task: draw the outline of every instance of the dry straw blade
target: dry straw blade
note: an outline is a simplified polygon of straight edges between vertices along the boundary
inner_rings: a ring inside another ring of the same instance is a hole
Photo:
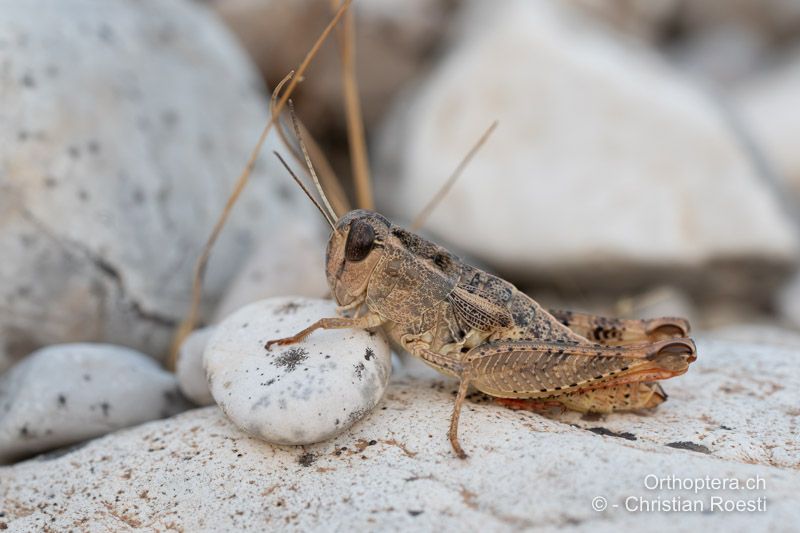
[[[261,134],[250,156],[244,169],[237,180],[233,190],[202,251],[195,265],[193,276],[191,305],[189,311],[177,330],[171,348],[169,360],[169,367],[174,370],[177,357],[178,350],[183,341],[195,327],[197,323],[202,293],[204,275],[211,252],[235,204],[245,187],[263,145],[269,133],[280,117],[280,113],[288,101],[298,83],[303,77],[311,62],[318,53],[322,45],[350,7],[351,0],[345,0],[296,70],[296,74],[290,80],[285,92],[280,98],[272,115]]]

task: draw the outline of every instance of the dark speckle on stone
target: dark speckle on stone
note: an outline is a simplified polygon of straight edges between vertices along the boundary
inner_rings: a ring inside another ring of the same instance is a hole
[[[316,456],[312,453],[305,453],[300,455],[298,459],[299,464],[304,467],[308,467],[312,465],[316,460]]]
[[[98,30],[98,36],[103,42],[108,43],[113,42],[114,38],[114,31],[110,26],[106,24],[102,24]]]
[[[354,376],[360,380],[363,379],[363,376],[366,369],[363,363],[359,361],[354,367]]]
[[[172,127],[176,125],[179,121],[179,117],[177,112],[173,110],[165,110],[161,115],[162,122],[168,127]]]
[[[88,382],[91,381],[91,376],[88,374],[83,374],[83,380]]]
[[[415,517],[420,515],[425,511],[419,510],[408,510],[408,514],[413,517]]]
[[[102,402],[100,405],[101,408],[103,413],[103,416],[107,417],[109,414],[110,408],[110,404],[107,402]]]
[[[279,307],[275,309],[274,314],[277,315],[284,314],[282,315],[293,314],[302,306],[299,302],[290,301]]]
[[[132,197],[134,204],[139,205],[143,204],[145,200],[146,196],[144,191],[142,189],[138,188],[133,191],[133,195]]]
[[[304,361],[308,358],[308,351],[302,348],[291,348],[291,349],[282,353],[272,361],[272,365],[283,368],[288,372],[292,372]]]
[[[372,348],[367,347],[365,351],[365,357],[364,355],[365,360],[369,361],[370,360],[375,356],[374,351]]]
[[[586,429],[599,435],[616,437],[634,441],[638,439],[633,433],[625,432],[615,432],[603,427],[592,427]]]
[[[688,441],[679,441],[675,442],[668,443],[665,445],[672,448],[683,449],[706,454],[710,454],[711,452],[706,446],[698,444]]]
[[[67,397],[63,394],[59,394],[57,398],[58,406],[61,407],[65,407],[67,402]]]
[[[30,73],[26,73],[21,79],[21,83],[24,87],[29,88],[33,88],[37,85],[33,77]]]

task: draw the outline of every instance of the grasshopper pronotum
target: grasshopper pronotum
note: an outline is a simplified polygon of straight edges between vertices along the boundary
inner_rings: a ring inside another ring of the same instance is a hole
[[[325,207],[316,201],[287,165],[287,170],[322,214],[332,229],[326,252],[326,274],[330,288],[343,316],[323,318],[292,337],[269,341],[266,346],[298,342],[316,329],[359,328],[381,328],[393,342],[439,371],[461,380],[448,432],[452,447],[460,458],[466,457],[457,436],[460,411],[470,385],[510,407],[535,410],[551,406],[601,413],[656,407],[667,398],[657,381],[683,374],[697,357],[694,342],[688,338],[689,324],[684,319],[622,320],[569,312],[547,311],[507,281],[465,263],[444,248],[395,225],[377,212],[359,209],[338,217],[321,187],[292,113],[295,130],[304,159]],[[263,142],[316,51],[348,8],[351,0],[345,0],[297,70],[280,100],[273,94],[272,114],[195,267],[191,309],[176,336],[173,352],[196,322],[204,270],[212,247],[232,207],[243,188]],[[473,148],[437,197],[444,193],[474,152]]]
[[[331,292],[344,316],[323,318],[291,337],[270,341],[265,345],[296,343],[317,329],[380,328],[393,342],[439,371],[461,380],[448,432],[452,447],[460,458],[466,457],[457,437],[460,410],[470,385],[509,407],[534,409],[554,405],[584,412],[609,412],[655,407],[667,398],[657,381],[683,374],[696,358],[695,342],[688,338],[689,324],[685,319],[623,320],[569,312],[548,312],[511,283],[465,263],[444,248],[398,226],[377,212],[357,209],[337,218],[317,179],[293,116],[300,146],[325,208],[315,201],[296,176],[292,176],[324,216],[332,230],[326,250],[326,275]]]

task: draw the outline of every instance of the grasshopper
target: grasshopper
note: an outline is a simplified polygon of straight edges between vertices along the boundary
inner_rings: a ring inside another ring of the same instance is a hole
[[[357,328],[362,329],[381,328],[390,340],[440,372],[460,380],[448,434],[453,449],[459,458],[467,458],[457,436],[461,407],[471,386],[509,407],[536,410],[557,406],[582,412],[606,413],[656,407],[668,397],[656,381],[682,375],[696,358],[696,346],[688,336],[691,327],[685,319],[624,320],[570,312],[548,311],[509,282],[466,263],[444,248],[398,226],[376,211],[357,209],[338,218],[323,192],[300,137],[299,141],[309,170],[328,211],[324,210],[276,152],[288,171],[332,227],[325,256],[327,282],[337,303],[340,316],[323,318],[291,337],[268,341],[265,347],[297,343],[317,329]]]
[[[194,267],[191,308],[176,333],[171,356],[173,366],[179,344],[195,326],[201,300],[203,275],[213,246],[231,210],[244,187],[265,139],[274,124],[283,138],[279,117],[284,104],[288,103],[302,154],[325,210],[279,155],[275,153],[298,185],[332,227],[326,253],[326,274],[329,287],[339,306],[337,317],[323,318],[293,336],[266,342],[266,348],[298,342],[317,329],[380,328],[394,343],[441,372],[460,380],[448,435],[453,449],[460,458],[466,457],[457,437],[460,412],[470,385],[512,408],[540,410],[554,406],[585,412],[605,413],[655,407],[667,399],[657,381],[683,374],[696,358],[695,344],[689,337],[689,323],[684,319],[622,320],[570,312],[546,311],[539,304],[505,280],[467,264],[446,249],[396,225],[377,212],[357,209],[338,217],[321,186],[305,146],[289,97],[319,48],[348,9],[351,0],[344,0],[301,64],[280,83],[273,94],[272,114]],[[493,127],[470,152],[426,210],[446,192]],[[361,122],[355,94],[347,101],[355,123]],[[346,70],[353,84],[352,45]],[[288,81],[286,92],[278,99],[281,86]]]

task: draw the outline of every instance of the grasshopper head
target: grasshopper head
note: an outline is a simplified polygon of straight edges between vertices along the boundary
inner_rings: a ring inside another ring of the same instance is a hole
[[[335,231],[331,234],[326,251],[326,275],[331,290],[339,305],[347,305],[357,300],[365,291],[371,275],[383,253],[385,241],[392,223],[380,214],[366,210],[353,210],[341,217],[336,224]]]

